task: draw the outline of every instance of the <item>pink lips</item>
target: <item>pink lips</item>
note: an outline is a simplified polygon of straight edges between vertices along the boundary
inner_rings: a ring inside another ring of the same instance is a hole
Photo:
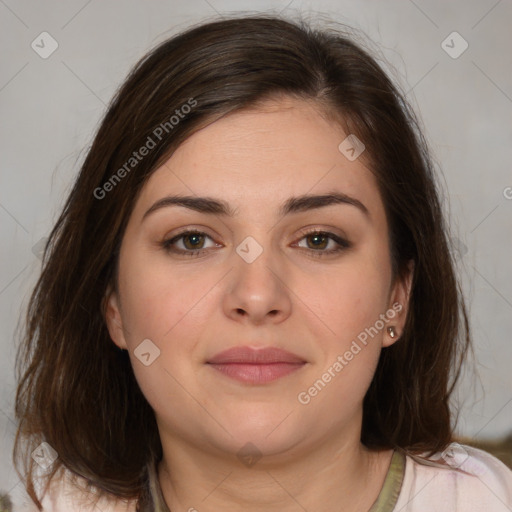
[[[237,380],[256,384],[260,384],[273,381],[291,373],[299,369],[305,365],[306,361],[292,353],[273,347],[262,349],[255,349],[246,346],[242,347],[235,347],[217,354],[206,362],[213,367],[227,376]]]

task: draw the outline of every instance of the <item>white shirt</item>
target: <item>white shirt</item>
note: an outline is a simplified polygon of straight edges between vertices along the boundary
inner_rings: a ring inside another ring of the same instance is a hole
[[[399,496],[392,512],[512,512],[512,471],[498,459],[484,451],[464,445],[452,443],[439,460],[434,454],[429,461],[435,461],[436,466],[428,465],[428,461],[407,457],[404,476]]]

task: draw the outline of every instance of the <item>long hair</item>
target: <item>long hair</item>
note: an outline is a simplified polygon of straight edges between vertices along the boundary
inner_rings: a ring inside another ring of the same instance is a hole
[[[210,21],[190,28],[158,45],[137,63],[111,101],[63,209],[48,239],[41,274],[28,305],[23,338],[17,356],[18,383],[15,410],[19,423],[13,456],[21,463],[28,493],[40,507],[34,485],[35,463],[30,453],[44,440],[59,454],[47,476],[48,482],[64,467],[105,493],[126,499],[138,499],[147,494],[148,467],[163,454],[154,414],[136,382],[127,352],[119,350],[111,340],[104,319],[104,298],[108,285],[116,286],[116,269],[123,232],[138,195],[149,177],[189,135],[226,115],[284,95],[314,102],[325,116],[338,122],[347,134],[355,134],[366,146],[365,157],[378,185],[390,227],[391,258],[394,277],[402,276],[411,260],[415,266],[408,316],[400,341],[383,350],[363,405],[362,442],[371,449],[399,447],[415,452],[443,450],[452,439],[453,421],[448,402],[470,343],[467,314],[455,273],[432,160],[416,116],[403,95],[372,56],[342,30],[314,28],[303,21],[291,21],[269,14]],[[143,157],[139,148],[150,148]]]

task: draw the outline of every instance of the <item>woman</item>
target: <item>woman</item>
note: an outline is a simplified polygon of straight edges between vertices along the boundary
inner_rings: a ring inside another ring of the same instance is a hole
[[[85,501],[103,510],[214,511],[223,510],[274,511],[508,510],[512,503],[512,472],[486,452],[453,443],[453,422],[448,402],[470,342],[465,306],[456,280],[430,157],[412,110],[372,57],[341,32],[321,30],[271,16],[252,16],[205,23],[163,42],[136,65],[111,103],[47,246],[43,270],[29,306],[26,336],[18,358],[20,377],[16,405],[19,427],[15,449],[33,501],[49,510],[74,510]]]

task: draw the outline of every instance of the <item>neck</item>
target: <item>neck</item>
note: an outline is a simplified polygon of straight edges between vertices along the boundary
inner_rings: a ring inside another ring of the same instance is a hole
[[[359,442],[339,436],[329,442],[323,441],[300,452],[291,450],[286,453],[263,457],[253,464],[243,464],[236,456],[225,457],[202,450],[185,442],[162,443],[164,456],[158,468],[159,479],[165,501],[172,512],[212,512],[220,510],[227,512],[243,510],[249,512],[264,511],[273,512],[295,512],[299,510],[358,512],[368,511],[378,496],[383,484],[392,455],[392,450],[370,451]]]

